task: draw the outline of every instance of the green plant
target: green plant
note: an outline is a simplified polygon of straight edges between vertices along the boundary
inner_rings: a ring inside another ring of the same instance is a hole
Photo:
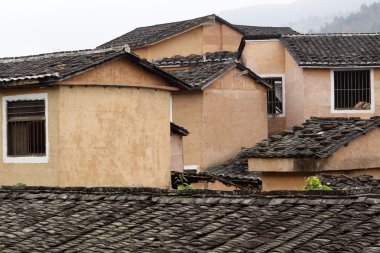
[[[306,184],[305,186],[300,189],[302,190],[332,190],[332,188],[326,185],[322,184],[317,176],[311,176],[306,179]]]
[[[185,176],[182,174],[178,175],[180,176],[175,177],[174,185],[175,185],[178,190],[197,189],[196,188],[196,187],[190,184],[189,183]]]

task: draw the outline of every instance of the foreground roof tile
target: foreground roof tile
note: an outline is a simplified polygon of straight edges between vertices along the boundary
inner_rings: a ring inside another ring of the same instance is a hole
[[[83,188],[48,188],[32,187],[23,189],[5,188],[0,189],[0,251],[5,252],[29,252],[33,251],[50,252],[75,251],[98,252],[211,252],[311,252],[379,252],[380,226],[378,220],[380,205],[379,189],[375,188],[366,191],[326,192],[282,192],[255,194],[240,192],[216,192],[200,190],[186,191],[169,191],[154,189],[100,188],[87,189]]]

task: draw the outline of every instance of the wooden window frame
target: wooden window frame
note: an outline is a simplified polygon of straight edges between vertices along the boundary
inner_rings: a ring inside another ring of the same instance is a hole
[[[48,130],[48,93],[39,93],[37,94],[30,94],[10,96],[4,96],[3,99],[3,105],[2,103],[3,109],[3,162],[6,163],[48,163],[49,157],[49,153]],[[44,100],[45,104],[45,144],[46,152],[44,156],[8,156],[8,129],[7,106],[8,102],[15,101],[21,101],[23,100]]]
[[[331,99],[330,97],[331,103],[331,113],[337,114],[348,113],[353,114],[362,113],[373,113],[375,110],[375,100],[374,91],[375,93],[374,86],[374,72],[373,68],[337,68],[335,69],[331,69],[330,72],[331,86],[330,91]],[[334,75],[335,71],[363,71],[366,70],[370,72],[370,82],[371,98],[370,96],[371,101],[371,105],[370,109],[364,110],[354,110],[356,109],[348,110],[340,110],[335,109],[335,93],[334,95],[335,87],[335,80]]]

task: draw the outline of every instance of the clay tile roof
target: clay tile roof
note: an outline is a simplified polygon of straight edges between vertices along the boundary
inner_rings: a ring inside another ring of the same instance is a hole
[[[380,34],[375,33],[373,34],[305,34],[284,36],[280,39],[289,52],[300,66],[324,66],[328,67],[341,66],[380,66]]]
[[[218,52],[207,52],[207,53],[203,55],[199,55],[193,54],[186,56],[181,56],[179,55],[171,57],[166,57],[162,59],[153,62],[155,65],[164,67],[167,66],[185,66],[198,65],[202,65],[206,63],[214,63],[229,62],[234,61],[238,59],[238,52],[220,51]]]
[[[325,158],[331,155],[341,147],[358,137],[364,135],[380,126],[380,117],[372,117],[371,119],[349,118],[321,118],[313,117],[301,125],[295,126],[290,129],[271,136],[267,139],[257,144],[252,148],[246,150],[246,156],[253,158],[264,158],[287,157],[306,157]]]
[[[170,126],[171,132],[182,136],[187,136],[189,133],[189,131],[183,127],[180,126],[172,122],[170,122]]]
[[[251,194],[243,192],[215,192],[202,190],[182,191],[150,189],[104,188],[87,189],[83,188],[54,189],[33,187],[22,189],[1,189],[0,194],[0,251],[5,252],[170,252],[318,252],[324,253],[343,252],[380,252],[380,228],[379,219],[380,203],[379,190],[339,192],[334,191],[286,192]]]
[[[378,179],[373,178],[373,176],[369,175],[362,175],[354,177],[350,177],[345,175],[335,176],[336,175],[323,174],[319,174],[318,177],[321,181],[324,184],[329,186],[334,189],[340,190],[359,189],[359,188],[380,187],[380,180]]]
[[[171,84],[180,88],[189,89],[188,85],[182,81],[161,70],[161,69],[146,61],[141,59],[135,54],[127,52],[123,46],[118,48],[113,48],[90,50],[70,51],[18,57],[0,58],[0,85],[6,86],[13,82],[25,82],[29,81],[44,82],[53,82],[63,80],[77,74],[122,56],[127,58],[138,64],[146,70],[159,75],[165,79]]]

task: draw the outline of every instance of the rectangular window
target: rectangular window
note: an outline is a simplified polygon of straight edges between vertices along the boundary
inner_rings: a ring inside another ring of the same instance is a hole
[[[19,163],[46,163],[47,161],[47,94],[32,94],[30,95],[25,95],[5,97],[3,99],[3,137],[5,141],[3,143],[3,154],[4,162]]]
[[[333,76],[334,80],[334,110],[370,110],[372,101],[371,100],[371,75],[370,70],[352,70],[350,71],[335,71]]]
[[[46,152],[45,140],[46,136],[45,125],[45,100],[26,100],[24,101],[7,101],[7,116],[8,124],[7,128],[8,144],[8,156],[18,157],[19,156],[44,156]]]
[[[268,90],[267,97],[267,108],[268,114],[273,115],[278,115],[283,114],[284,110],[283,105],[283,81],[282,77],[269,77],[267,78],[263,78],[266,82],[273,86],[272,87],[272,88]]]

